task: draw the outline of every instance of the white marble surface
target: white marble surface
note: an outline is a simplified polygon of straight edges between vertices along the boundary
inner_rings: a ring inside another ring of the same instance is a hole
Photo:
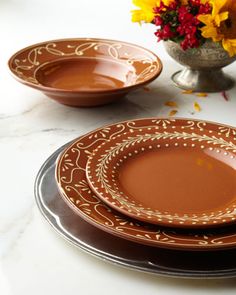
[[[1,40],[0,67],[1,71],[0,86],[1,97],[0,102],[0,160],[1,166],[0,185],[0,295],[56,294],[60,295],[81,294],[224,294],[236,294],[236,280],[197,280],[169,279],[128,270],[103,262],[75,248],[60,238],[42,218],[35,204],[33,190],[35,176],[44,160],[56,149],[71,139],[102,125],[127,119],[152,116],[167,116],[170,109],[163,104],[168,100],[176,100],[179,105],[178,116],[211,120],[236,126],[236,87],[227,93],[230,99],[227,103],[220,94],[212,94],[205,98],[200,98],[195,95],[184,95],[172,85],[169,77],[179,66],[168,58],[161,45],[157,45],[152,33],[155,29],[150,26],[140,27],[130,22],[129,12],[131,5],[128,0],[112,1],[105,0],[95,1],[69,0],[65,1],[55,0],[0,0],[0,32]],[[91,109],[77,109],[63,106],[45,97],[39,92],[17,83],[11,76],[7,67],[7,61],[11,54],[25,46],[45,40],[68,37],[83,37],[81,36],[113,38],[137,43],[155,51],[164,60],[164,70],[160,78],[151,84],[149,92],[143,90],[137,91],[117,104]],[[193,102],[198,101],[202,108],[201,112],[193,114]],[[236,63],[225,70],[236,77]]]

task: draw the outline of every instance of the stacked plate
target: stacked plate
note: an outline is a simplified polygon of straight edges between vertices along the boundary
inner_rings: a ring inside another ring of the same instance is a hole
[[[236,210],[236,128],[197,120],[150,118],[123,122],[98,129],[77,139],[67,146],[62,148],[49,158],[40,171],[36,181],[36,198],[42,212],[58,232],[71,242],[91,253],[110,261],[145,271],[175,276],[194,277],[231,277],[236,275],[236,264],[233,259],[236,255],[236,228],[235,224]]]

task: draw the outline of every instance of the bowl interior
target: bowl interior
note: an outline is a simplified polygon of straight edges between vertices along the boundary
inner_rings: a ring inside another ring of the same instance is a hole
[[[96,58],[78,58],[71,59],[61,59],[42,66],[37,70],[35,76],[38,82],[44,86],[59,89],[81,91],[101,90],[122,88],[133,84],[136,79],[135,69],[129,65],[111,60],[108,60]]]
[[[69,91],[92,91],[118,89],[149,82],[157,77],[161,73],[162,65],[158,57],[150,51],[135,45],[123,42],[101,39],[66,39],[46,42],[34,45],[24,49],[18,52],[10,59],[9,64],[11,70],[20,81],[34,87],[42,89],[54,89]]]

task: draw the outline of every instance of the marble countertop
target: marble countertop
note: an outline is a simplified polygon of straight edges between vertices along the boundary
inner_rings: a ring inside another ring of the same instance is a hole
[[[131,4],[124,0],[116,2],[107,0],[95,1],[70,0],[66,1],[44,0],[0,0],[1,51],[0,66],[1,70],[0,89],[1,93],[0,106],[0,161],[1,165],[0,248],[0,295],[52,294],[67,295],[76,293],[83,294],[158,294],[235,294],[236,280],[194,280],[174,279],[141,273],[115,266],[95,258],[72,246],[57,235],[43,219],[35,203],[33,187],[36,175],[43,162],[59,147],[72,139],[103,125],[129,119],[157,116],[168,116],[171,109],[165,105],[165,101],[174,100],[179,104],[177,116],[209,120],[236,126],[236,87],[227,92],[230,101],[226,101],[220,93],[210,94],[206,97],[198,97],[194,94],[186,95],[179,89],[174,87],[170,79],[171,74],[180,67],[168,57],[161,44],[156,44],[151,26],[139,26],[131,23],[129,13]],[[63,106],[47,98],[39,92],[18,83],[11,77],[6,62],[12,54],[21,48],[40,41],[68,37],[83,37],[81,36],[118,39],[139,44],[155,51],[163,60],[164,68],[162,75],[146,89],[141,89],[132,93],[126,98],[117,103],[97,108],[86,108],[82,109]],[[236,73],[236,64],[227,67],[225,71],[235,77]],[[202,110],[198,112],[194,111],[193,102],[198,102]]]

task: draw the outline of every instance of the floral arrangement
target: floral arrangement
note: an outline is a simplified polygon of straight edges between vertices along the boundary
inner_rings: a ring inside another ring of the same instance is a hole
[[[132,11],[132,21],[142,23],[142,22],[151,23],[158,27],[155,33],[158,41],[162,40],[166,41],[171,40],[179,43],[183,50],[200,47],[208,39],[214,42],[219,42],[228,53],[232,56],[236,55],[236,0],[133,0],[134,5],[140,8]]]

